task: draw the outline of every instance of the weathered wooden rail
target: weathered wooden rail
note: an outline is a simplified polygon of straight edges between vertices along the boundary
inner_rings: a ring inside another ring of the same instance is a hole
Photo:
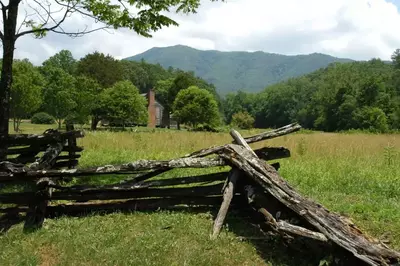
[[[40,227],[45,218],[65,214],[76,215],[90,211],[139,210],[168,209],[170,208],[220,206],[210,238],[217,238],[224,223],[225,218],[230,208],[247,209],[262,216],[264,220],[262,228],[270,233],[288,240],[298,238],[316,242],[324,248],[336,247],[351,255],[360,263],[368,265],[396,265],[400,259],[400,253],[360,231],[350,220],[328,210],[321,205],[301,195],[286,182],[278,173],[279,163],[269,164],[267,161],[290,157],[290,151],[282,147],[266,147],[253,151],[248,144],[285,135],[300,130],[299,124],[292,124],[282,128],[244,139],[238,132],[232,130],[233,143],[204,149],[173,160],[158,161],[152,160],[141,160],[120,165],[111,165],[82,169],[56,169],[56,160],[60,159],[60,152],[73,150],[74,154],[68,154],[68,160],[76,160],[78,155],[74,153],[82,150],[75,146],[65,145],[66,136],[81,136],[77,133],[64,133],[62,141],[54,141],[49,137],[34,136],[18,137],[13,137],[18,145],[29,139],[37,138],[30,144],[43,150],[45,154],[26,165],[17,164],[12,160],[0,163],[0,185],[18,182],[29,182],[35,184],[35,190],[0,194],[0,212],[5,213],[5,218],[17,213],[26,213],[26,226]],[[99,186],[89,185],[61,185],[59,180],[65,178],[79,178],[85,176],[96,176],[123,173],[127,178],[118,183]],[[215,173],[184,177],[168,178],[168,171],[177,168],[214,168],[224,167]],[[29,149],[19,147],[21,152]]]

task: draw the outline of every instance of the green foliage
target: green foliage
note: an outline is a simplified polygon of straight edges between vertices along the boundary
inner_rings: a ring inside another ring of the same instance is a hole
[[[249,129],[253,128],[255,120],[249,113],[245,112],[237,112],[239,113],[235,113],[232,117],[232,125],[241,129]]]
[[[196,128],[198,124],[207,124],[211,126],[216,126],[219,122],[219,117],[218,106],[212,94],[206,90],[199,88],[195,86],[190,86],[189,88],[179,91],[173,105],[174,115],[181,123],[186,123],[190,125],[194,128]]]
[[[139,94],[139,90],[129,81],[123,81],[115,83],[111,88],[104,90],[101,96],[101,104],[104,111],[105,109],[106,117],[110,120],[125,125],[126,123],[143,124],[147,123],[147,109],[146,107],[147,103],[146,99]]]
[[[180,45],[161,48],[153,48],[143,53],[127,58],[127,60],[139,61],[143,59],[150,63],[159,63],[166,68],[170,66],[186,71],[195,71],[195,74],[210,83],[213,83],[218,89],[219,94],[224,95],[241,89],[250,92],[258,92],[267,86],[295,77],[310,73],[328,65],[333,62],[349,62],[352,60],[337,58],[322,54],[318,54],[290,56],[260,52],[235,52],[203,51]]]
[[[46,71],[46,76],[47,80],[46,85],[43,91],[44,96],[43,107],[44,110],[56,118],[60,129],[63,120],[69,115],[77,108],[77,104],[76,99],[78,98],[78,94],[75,88],[75,81],[74,77],[63,70],[59,68],[55,68],[49,67]]]
[[[76,72],[77,62],[70,51],[68,50],[61,50],[61,51],[46,60],[42,64],[44,69],[49,68],[58,68],[62,69],[69,74],[74,75]]]
[[[55,118],[47,113],[43,112],[41,112],[34,114],[31,118],[31,123],[34,124],[54,124],[55,122]]]
[[[42,102],[42,90],[44,83],[44,79],[40,72],[27,60],[16,60],[13,65],[14,81],[11,90],[11,113],[13,117],[14,121],[14,130],[19,132],[19,126],[22,118],[27,117],[37,110],[40,106]]]
[[[396,71],[393,65],[374,59],[367,62],[335,63],[303,77],[293,79],[268,87],[262,92],[256,95],[250,109],[254,112],[257,127],[276,127],[297,121],[305,128],[327,131],[337,131],[357,129],[379,132],[386,132],[399,128],[400,124],[399,94],[400,88],[395,78]]]
[[[94,80],[88,77],[84,76],[79,76],[75,78],[75,98],[76,106],[68,116],[69,121],[73,123],[85,124],[96,109],[99,108],[100,102],[101,101],[98,96],[98,93],[100,93],[100,85]]]
[[[355,118],[359,123],[359,127],[357,127],[363,129],[367,129],[370,131],[374,131],[382,133],[387,132],[388,130],[387,118],[385,114],[380,108],[374,107],[363,107],[362,109],[358,110],[357,111],[355,115],[357,117]]]
[[[102,88],[107,88],[114,85],[115,83],[124,79],[124,69],[122,65],[119,61],[115,59],[110,55],[105,55],[96,51],[96,52],[89,54],[80,59],[77,66],[77,70],[79,74],[86,76],[98,82]]]
[[[235,93],[231,93],[227,94],[223,102],[223,106],[226,123],[229,124],[231,123],[233,116],[236,113],[244,112],[252,114],[256,113],[255,112],[255,94],[252,94],[244,92],[240,90],[239,91]]]

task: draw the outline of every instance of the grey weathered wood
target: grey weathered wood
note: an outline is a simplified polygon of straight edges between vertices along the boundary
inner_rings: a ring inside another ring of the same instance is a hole
[[[235,186],[241,172],[234,169],[230,173],[228,177],[227,185],[226,186],[223,193],[223,200],[216,218],[214,222],[213,231],[211,238],[215,240],[218,236],[221,230],[223,224],[230,205],[232,199],[234,195]]]
[[[297,226],[284,221],[278,221],[277,224],[277,229],[288,233],[305,237],[310,238],[324,242],[327,242],[328,240],[324,234],[318,232],[312,231],[303,227]]]
[[[265,199],[264,195],[260,195],[252,185],[246,185],[244,189],[244,193],[243,193],[246,197],[249,204],[256,212],[261,213],[264,217],[266,222],[273,231],[286,237],[286,233],[289,233],[291,235],[295,235],[309,238],[325,242],[329,241],[323,234],[308,229],[301,226],[294,225],[290,223],[283,220],[277,221],[275,218],[266,208],[262,207],[262,203],[258,201],[261,198]]]
[[[229,209],[230,203],[234,195],[236,183],[241,173],[238,169],[232,169],[223,188],[223,200],[216,218],[214,222],[213,231],[211,238],[215,240],[218,236],[221,230],[228,211]],[[255,157],[256,155],[251,149],[247,143],[246,143],[238,132],[232,129],[230,133],[231,135],[238,144],[243,146],[252,152]]]
[[[255,135],[250,137],[244,138],[245,142],[249,144],[261,141],[278,137],[289,134],[293,132],[299,131],[302,127],[296,123],[294,123],[274,130]],[[193,152],[190,154],[185,155],[185,157],[203,157],[208,156],[208,155],[217,153],[225,148],[226,144],[221,146],[216,146],[208,148]]]
[[[287,207],[292,210],[312,225],[316,231],[318,231],[324,235],[331,241],[350,252],[357,258],[370,265],[395,264],[400,260],[400,253],[387,247],[378,242],[372,241],[370,237],[364,235],[352,222],[345,218],[328,210],[322,206],[301,195],[290,186],[277,172],[273,167],[255,157],[251,152],[238,145],[229,145],[220,156],[230,161],[235,167],[240,169],[265,189],[269,193],[277,199]]]
[[[301,126],[297,123],[293,123],[277,129],[272,131],[259,134],[249,137],[244,138],[245,142],[250,144],[251,143],[257,142],[265,140],[274,138],[292,133],[300,130]]]
[[[61,152],[63,148],[63,144],[61,142],[57,142],[59,143],[50,144],[43,155],[43,156],[38,159],[28,167],[32,170],[50,169],[54,164],[56,159],[59,155]]]
[[[75,177],[82,176],[106,174],[111,174],[136,171],[176,168],[201,168],[223,166],[226,164],[224,160],[220,158],[180,158],[167,161],[147,160],[140,160],[120,165],[107,165],[98,167],[81,169],[44,170],[31,171],[27,169],[18,170],[13,172],[13,169],[9,168],[12,171],[8,173],[0,172],[0,182],[14,181],[16,178],[30,180],[45,177],[66,177],[71,176]]]

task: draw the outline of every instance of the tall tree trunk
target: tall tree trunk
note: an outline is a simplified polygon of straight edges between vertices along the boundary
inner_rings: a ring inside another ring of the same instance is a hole
[[[15,132],[17,132],[17,120],[15,116],[13,118],[13,127]]]
[[[91,130],[95,130],[97,129],[97,125],[100,120],[98,116],[93,116],[91,122]]]
[[[3,50],[3,55],[1,75],[0,86],[0,161],[6,159],[7,143],[7,138],[9,130],[10,101],[10,93],[13,79],[12,74],[12,67],[14,56],[16,28],[18,11],[19,0],[10,0],[7,9],[3,6],[2,12],[3,20],[3,34],[2,38]]]
[[[20,130],[20,126],[22,118],[21,120],[21,118],[17,118],[16,123],[16,132],[19,132]]]

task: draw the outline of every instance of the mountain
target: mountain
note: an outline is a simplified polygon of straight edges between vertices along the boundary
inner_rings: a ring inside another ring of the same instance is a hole
[[[129,60],[139,61],[143,59],[147,62],[152,63],[158,63],[166,68],[170,67],[177,68],[187,71],[193,71],[198,76],[215,85],[218,91],[221,95],[241,89],[247,92],[256,92],[260,91],[269,85],[277,83],[286,79],[303,75],[324,67],[334,62],[349,62],[354,60],[338,58],[323,54],[317,53],[306,55],[299,55],[289,56],[285,55],[261,52],[224,52],[213,50],[204,51],[181,45],[166,47],[155,47],[140,54],[124,59]]]

